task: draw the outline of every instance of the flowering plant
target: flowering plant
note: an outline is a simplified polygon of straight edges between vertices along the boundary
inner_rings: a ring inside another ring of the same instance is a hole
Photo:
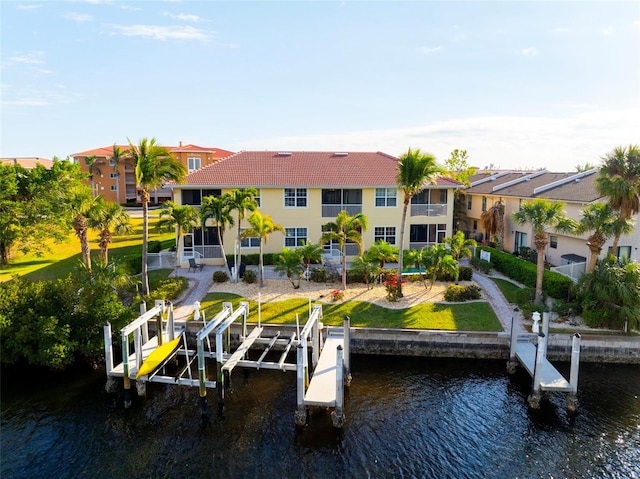
[[[403,281],[396,276],[394,276],[389,280],[384,282],[387,294],[387,300],[391,302],[396,302],[403,297],[402,288]]]
[[[331,300],[335,302],[344,299],[344,292],[339,290],[333,290],[331,293]]]

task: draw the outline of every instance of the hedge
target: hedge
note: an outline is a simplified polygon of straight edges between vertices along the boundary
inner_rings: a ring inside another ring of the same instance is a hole
[[[479,250],[488,251],[491,255],[490,261],[494,268],[508,277],[529,287],[536,288],[537,265],[516,257],[509,253],[504,252],[484,246],[477,249]],[[569,277],[544,269],[542,288],[544,293],[551,297],[558,299],[567,299],[570,295],[570,290],[573,285],[573,281]]]

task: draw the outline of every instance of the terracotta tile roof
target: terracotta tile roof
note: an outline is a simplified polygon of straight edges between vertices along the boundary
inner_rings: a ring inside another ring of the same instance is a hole
[[[226,187],[281,187],[285,186],[298,187],[387,187],[396,186],[397,164],[399,159],[381,152],[338,152],[300,151],[242,151],[234,155],[190,173],[186,179],[186,185]],[[449,178],[441,178],[438,182],[439,187],[462,187],[461,183]]]
[[[31,169],[35,168],[37,164],[40,164],[46,168],[50,168],[54,165],[52,160],[36,157],[20,157],[18,158],[0,158],[0,162],[8,164],[18,164],[26,169]]]
[[[230,151],[211,147],[205,147],[189,144],[188,145],[176,146],[164,146],[171,152],[209,152],[213,154],[218,158],[226,158],[234,153]],[[76,157],[93,156],[91,155],[108,157],[112,155],[113,151],[113,145],[111,145],[106,147],[98,148],[72,154],[71,157]],[[122,151],[129,149],[129,144],[124,145],[118,145]]]

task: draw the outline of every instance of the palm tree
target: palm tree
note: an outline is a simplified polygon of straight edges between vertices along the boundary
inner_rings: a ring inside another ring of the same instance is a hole
[[[458,284],[459,274],[459,261],[461,257],[471,258],[473,253],[470,247],[474,247],[477,246],[477,242],[472,239],[465,239],[464,233],[461,231],[457,231],[455,235],[444,239],[444,243],[449,247],[449,252],[458,265],[455,274],[455,284]]]
[[[140,189],[143,214],[142,265],[143,295],[149,295],[147,254],[148,250],[148,207],[150,199],[150,191],[160,187],[165,183],[171,181],[179,183],[184,181],[187,171],[184,165],[173,158],[166,148],[156,144],[155,137],[150,140],[143,138],[136,146],[128,139],[130,148],[124,153],[124,158],[135,166],[136,185]]]
[[[498,249],[502,250],[504,247],[504,220],[505,206],[503,200],[498,200],[488,209],[481,214],[481,220],[484,229],[489,238],[494,238],[497,243]]]
[[[94,175],[98,175],[103,176],[100,167],[104,162],[98,159],[96,155],[90,155],[85,158],[86,165],[88,166],[89,176],[91,183],[91,191],[94,196],[97,196],[98,194],[95,187]]]
[[[618,211],[621,218],[628,219],[640,212],[640,145],[631,145],[627,147],[617,147],[603,158],[604,162],[600,169],[599,175],[596,179],[596,186],[601,194],[608,197],[608,202],[614,210]],[[615,234],[612,249],[613,254],[617,255],[617,248],[622,231]]]
[[[113,163],[112,167],[115,175],[116,175],[116,200],[118,204],[121,204],[120,191],[120,166],[125,163],[125,157],[124,153],[118,145],[114,144],[113,147],[112,154],[109,159],[109,163]]]
[[[130,217],[118,203],[109,202],[104,200],[101,196],[96,198],[96,203],[88,219],[88,224],[90,228],[98,231],[101,261],[104,265],[108,265],[108,248],[112,240],[114,234],[128,234],[133,231],[129,222]]]
[[[257,202],[254,198],[260,194],[257,189],[252,187],[240,189],[234,189],[229,193],[228,204],[230,210],[237,210],[237,226],[236,247],[234,255],[234,265],[236,269],[236,282],[238,279],[237,273],[239,270],[241,257],[241,225],[247,211],[253,212],[257,210],[258,206]]]
[[[172,201],[168,201],[164,203],[163,208],[160,212],[159,216],[159,220],[156,226],[160,231],[170,231],[175,230],[176,234],[176,255],[178,255],[180,248],[180,239],[186,233],[191,231],[200,221],[200,215],[197,209],[190,205],[177,205]]]
[[[273,270],[280,274],[280,276],[286,275],[290,281],[294,289],[298,289],[300,286],[300,278],[303,271],[303,267],[300,248],[295,249],[283,248],[282,252],[278,255],[276,264]]]
[[[590,204],[582,210],[581,216],[576,229],[576,234],[592,233],[588,238],[587,244],[589,248],[591,255],[588,266],[587,272],[593,271],[597,260],[601,253],[603,246],[610,237],[618,233],[623,234],[630,234],[633,230],[633,221],[621,217],[609,204],[599,202]]]
[[[311,262],[318,262],[321,260],[323,251],[321,247],[314,243],[308,243],[304,242],[302,246],[295,249],[299,254],[305,269],[305,276],[308,281],[309,278],[309,270]]]
[[[279,231],[285,234],[285,229],[281,224],[274,223],[270,215],[263,215],[260,211],[256,210],[247,218],[248,222],[251,226],[251,227],[242,232],[245,237],[260,237],[259,254],[259,286],[264,287],[264,272],[263,249],[263,245],[267,243],[268,236],[276,231]]]
[[[403,265],[404,238],[407,210],[412,198],[418,193],[424,189],[426,183],[434,183],[437,175],[441,173],[442,169],[437,165],[435,157],[429,154],[424,154],[418,149],[412,150],[410,147],[407,152],[400,157],[398,165],[397,183],[404,193],[404,201],[400,232],[400,239],[398,263],[398,276],[402,275]]]
[[[366,216],[361,213],[351,216],[343,209],[336,217],[335,221],[323,225],[323,233],[320,240],[321,244],[333,241],[337,241],[341,252],[342,278],[342,289],[346,291],[346,246],[347,242],[357,243],[361,255],[362,253],[362,232],[366,231],[368,227],[368,220]]]
[[[230,273],[228,263],[223,244],[223,237],[227,226],[234,226],[234,221],[230,211],[229,198],[229,194],[225,194],[221,196],[207,196],[202,199],[200,211],[202,227],[204,227],[208,219],[214,220],[217,230],[217,234],[226,270]]]
[[[82,257],[82,261],[89,272],[91,269],[90,248],[88,238],[89,223],[88,219],[96,205],[97,198],[94,197],[91,190],[86,185],[75,185],[63,192],[63,200],[70,215],[71,219],[71,224],[80,242]]]
[[[533,241],[537,254],[537,270],[535,300],[535,304],[542,304],[542,284],[544,269],[544,257],[545,249],[549,242],[548,235],[546,230],[550,228],[558,232],[572,232],[576,225],[574,221],[566,217],[564,210],[564,203],[552,201],[545,199],[526,200],[522,203],[519,211],[513,213],[512,217],[515,223],[520,225],[528,223],[531,224],[534,236]]]
[[[450,276],[455,276],[458,271],[458,263],[449,252],[444,244],[440,243],[422,248],[421,259],[422,257],[422,264],[425,269],[425,274],[429,279],[429,285],[428,288],[425,280],[425,287],[430,290],[439,274]]]
[[[398,256],[399,252],[397,247],[392,245],[387,242],[383,240],[379,240],[374,243],[368,250],[366,254],[369,258],[375,259],[379,264],[379,266],[382,270],[387,262],[394,262],[398,260]]]
[[[375,258],[369,257],[367,254],[356,257],[352,264],[352,271],[363,276],[368,289],[372,289],[375,284],[376,279],[379,269],[379,261]]]

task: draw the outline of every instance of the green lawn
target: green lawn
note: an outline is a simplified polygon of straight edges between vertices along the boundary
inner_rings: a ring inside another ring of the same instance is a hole
[[[340,326],[345,315],[350,316],[352,327],[368,327],[445,330],[460,331],[502,331],[502,328],[491,306],[485,302],[450,304],[424,303],[407,309],[389,309],[366,302],[358,301],[351,301],[343,303],[323,304],[323,324]],[[272,324],[295,324],[297,313],[301,324],[304,324],[308,316],[309,303],[307,299],[289,299],[289,300],[264,303],[261,308],[261,322]],[[237,295],[229,293],[209,293],[201,303],[209,320],[222,310],[222,302],[229,301],[236,307],[240,301],[247,300]],[[258,304],[249,300],[249,322],[258,322]]]
[[[79,239],[70,231],[67,241],[59,244],[51,243],[51,253],[41,257],[29,254],[25,255],[17,252],[8,265],[0,268],[0,282],[9,280],[14,275],[25,276],[32,280],[50,280],[64,277],[76,267],[81,259]],[[134,231],[130,235],[116,236],[110,246],[109,251],[110,260],[130,254],[141,252],[142,236],[142,218],[132,218],[131,223]],[[157,212],[150,216],[150,223],[149,240],[167,241],[175,237],[175,233],[165,233],[159,234],[154,231],[154,226],[157,221]],[[90,231],[89,237],[92,255],[98,256],[99,251],[96,232]]]
[[[521,288],[517,285],[507,280],[496,278],[489,278],[494,281],[505,297],[509,303],[517,303],[517,293]]]

